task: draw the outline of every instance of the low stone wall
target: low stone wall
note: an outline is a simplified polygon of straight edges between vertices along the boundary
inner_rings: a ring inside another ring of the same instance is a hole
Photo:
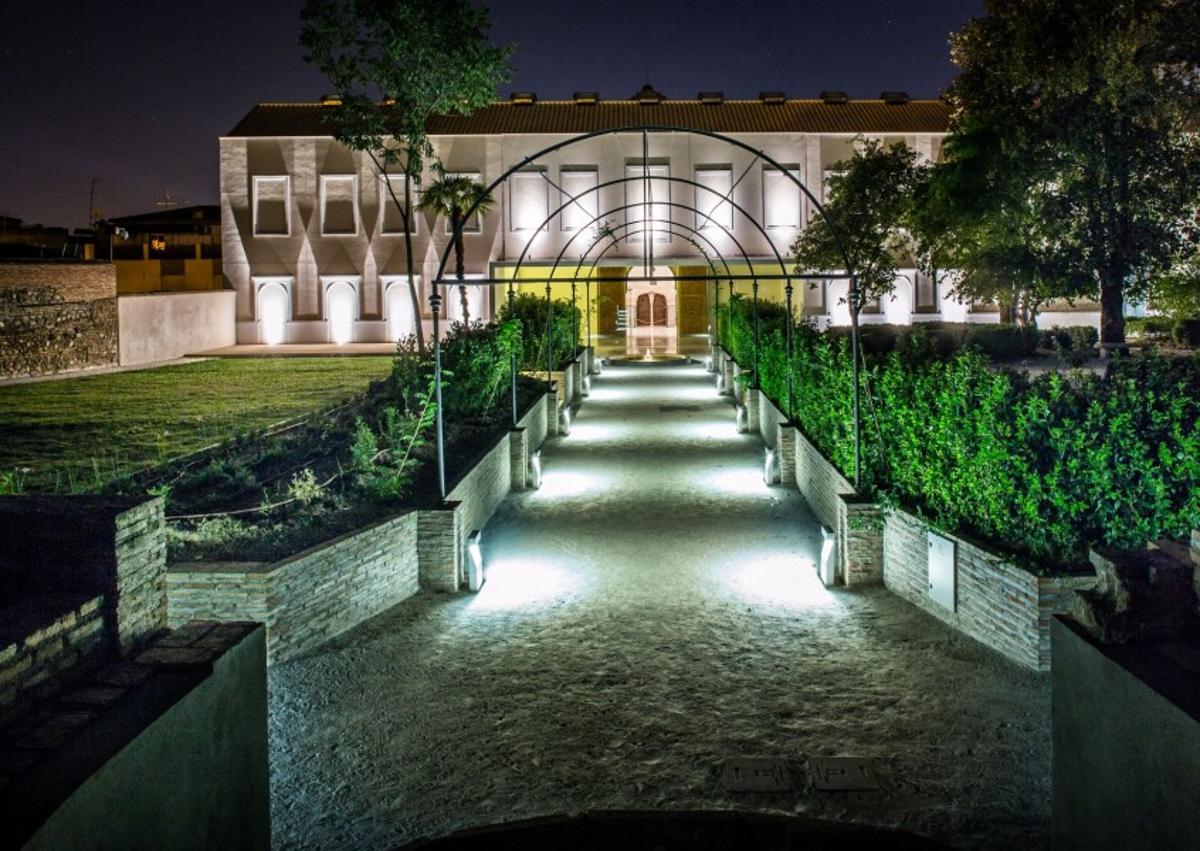
[[[222,564],[181,563],[168,566],[168,621],[173,628],[193,620],[239,621],[254,620],[266,624],[269,662],[283,661],[307,651],[415,594],[418,589],[417,512],[410,512],[317,546],[278,563]]]
[[[120,296],[117,301],[119,320],[119,361],[121,365],[134,365],[166,361],[235,344],[235,308],[236,294],[231,291],[175,292]]]
[[[166,628],[165,547],[162,498],[142,502],[128,498],[20,496],[0,498],[0,527],[5,528],[5,545],[0,551],[0,583],[6,598],[0,604],[0,712],[16,709],[56,686],[74,667],[112,653],[125,654]]]
[[[234,848],[267,851],[270,846],[269,788],[264,630],[256,624],[193,624],[163,638],[133,658],[96,671],[39,708],[38,712],[0,733],[0,820],[4,825],[3,846],[36,851],[43,849],[155,849]]]
[[[941,532],[937,533],[955,543],[954,606],[952,610],[932,600],[929,591],[929,524],[902,510],[888,510],[883,530],[884,583],[888,588],[953,627],[1031,670],[1049,670],[1051,661],[1050,624],[1054,615],[1070,611],[1072,591],[1094,585],[1094,575],[1044,577],[1017,566],[1008,558],[961,537]]]
[[[109,263],[60,261],[48,262],[0,261],[0,378],[25,377],[116,365],[118,361],[118,316],[115,269]]]
[[[489,449],[449,491],[446,508],[411,511],[315,547],[278,563],[180,563],[167,566],[168,619],[172,627],[195,619],[221,621],[254,620],[266,624],[268,662],[277,663],[312,650],[337,635],[425,589],[452,592],[463,587],[466,536],[482,527],[512,487],[514,460],[527,465],[529,448],[536,448],[544,438],[550,396],[542,396],[520,419],[518,429],[508,433]],[[522,447],[516,460],[513,443]]]

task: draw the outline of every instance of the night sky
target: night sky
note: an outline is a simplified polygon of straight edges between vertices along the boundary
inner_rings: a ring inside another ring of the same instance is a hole
[[[7,97],[0,134],[0,212],[32,222],[78,227],[86,223],[90,178],[100,177],[95,203],[105,217],[147,212],[168,192],[181,203],[217,203],[217,142],[257,100],[313,100],[327,89],[321,77],[304,64],[298,44],[300,0],[154,0],[81,0],[59,3],[42,0],[6,0],[0,4],[0,75]],[[782,89],[792,96],[812,96],[823,89],[842,89],[857,97],[875,97],[884,89],[907,90],[915,96],[936,96],[954,75],[947,56],[947,35],[981,10],[982,0],[609,0],[588,4],[563,0],[497,0],[491,4],[494,41],[517,41],[514,80],[501,91],[531,89],[543,97],[566,97],[576,90],[599,90],[602,96],[629,97],[646,78],[668,97],[694,97],[698,90],[723,90],[728,97],[755,97],[760,90]]]

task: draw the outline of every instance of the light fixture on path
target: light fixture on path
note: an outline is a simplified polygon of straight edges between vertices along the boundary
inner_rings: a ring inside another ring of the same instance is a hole
[[[484,583],[484,568],[481,550],[481,530],[473,530],[468,537],[466,548],[468,557],[467,564],[467,578],[469,591],[478,592]]]
[[[748,418],[748,413],[746,407],[740,403],[735,405],[736,417],[736,429],[738,433],[745,433],[749,431]]]
[[[565,405],[563,406],[560,418],[560,434],[564,436],[569,436],[571,429],[571,409]]]
[[[532,452],[529,459],[528,481],[527,482],[529,487],[533,489],[537,489],[541,487],[542,476],[541,449]]]
[[[719,395],[723,395],[724,391],[724,374],[719,370],[716,374],[716,388]]]
[[[585,374],[582,379],[581,388],[581,394],[586,397],[590,395],[591,389],[591,380],[590,376]]]
[[[834,585],[836,580],[836,564],[835,560],[836,544],[836,537],[834,531],[822,525],[821,529],[822,539],[818,569],[818,575],[823,585],[830,587]]]
[[[763,479],[765,484],[769,486],[778,483],[780,479],[780,467],[778,453],[774,448],[769,447],[765,447],[763,467]]]

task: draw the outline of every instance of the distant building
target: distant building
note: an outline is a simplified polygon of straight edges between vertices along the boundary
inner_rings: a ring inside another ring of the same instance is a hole
[[[91,241],[93,232],[79,230],[72,232],[65,227],[45,226],[38,224],[26,224],[20,218],[6,215],[0,215],[0,258],[15,259],[25,259],[84,258],[86,250],[85,245]]]
[[[218,290],[223,288],[220,208],[216,205],[197,205],[115,218],[99,222],[97,229],[96,259],[111,258],[117,267],[118,293],[131,293],[188,290]]]

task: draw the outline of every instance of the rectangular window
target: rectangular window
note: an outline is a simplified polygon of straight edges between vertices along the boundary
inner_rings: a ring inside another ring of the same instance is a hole
[[[476,214],[471,221],[465,223],[462,229],[462,233],[478,233],[482,232],[482,217]],[[475,183],[482,183],[481,173],[476,171],[470,172],[448,172],[446,176],[455,177],[464,177],[472,179]],[[453,230],[447,217],[444,228],[447,235],[452,234]]]
[[[561,204],[565,205],[561,214],[561,231],[572,232],[589,226],[598,215],[598,170],[594,167],[564,167],[560,171]]]
[[[356,235],[358,230],[357,177],[350,175],[321,175],[321,185],[322,235]]]
[[[665,163],[651,163],[644,165],[641,160],[627,162],[626,177],[630,179],[625,182],[625,204],[632,205],[626,210],[625,221],[630,224],[628,242],[641,242],[645,232],[653,232],[654,242],[670,242],[671,236],[669,228],[671,221],[669,165]]]
[[[914,313],[923,314],[931,314],[939,312],[939,294],[935,270],[932,276],[919,271],[915,271],[913,289]]]
[[[701,185],[695,188],[696,225],[699,230],[708,230],[733,229],[733,208],[730,202],[724,199],[729,197],[732,191],[732,174],[730,165],[698,167],[695,172],[695,181]]]
[[[800,179],[799,167],[795,165],[788,165],[783,169],[764,166],[763,171],[763,195],[764,211],[763,220],[765,228],[799,228],[801,224],[801,190],[793,178]]]
[[[253,231],[255,235],[264,236],[290,235],[290,177],[286,176],[256,176],[253,180]]]
[[[404,219],[398,206],[406,203],[405,192],[406,176],[402,174],[398,175],[389,174],[381,176],[379,185],[380,193],[379,201],[381,212],[381,234],[404,234]],[[415,234],[418,229],[419,215],[410,215],[410,222],[411,232]],[[415,208],[416,199],[412,198],[412,204]]]
[[[548,229],[549,199],[549,184],[543,169],[537,168],[514,173],[509,180],[509,229],[513,232],[530,232]]]
[[[826,313],[826,282],[822,280],[804,280],[799,283],[799,287],[802,291],[802,311],[804,315],[822,315]]]

